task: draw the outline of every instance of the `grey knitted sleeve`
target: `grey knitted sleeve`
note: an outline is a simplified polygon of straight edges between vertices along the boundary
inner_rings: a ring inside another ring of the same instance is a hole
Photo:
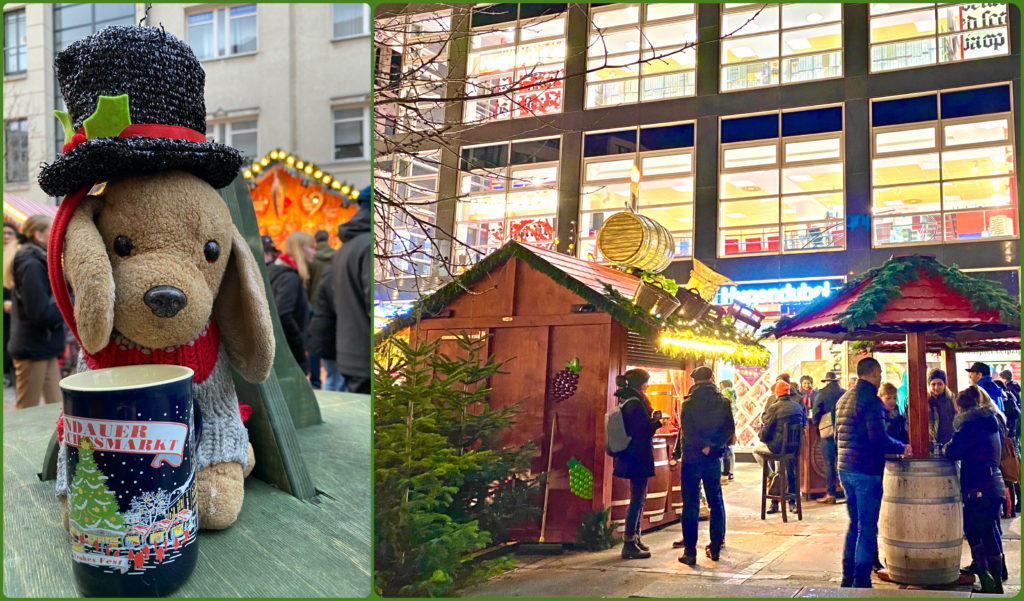
[[[247,459],[248,433],[241,420],[237,396],[231,376],[228,356],[222,344],[219,350],[217,364],[208,378],[203,382],[193,386],[193,394],[202,414],[202,428],[197,457],[198,468],[222,462],[236,462],[245,467]]]

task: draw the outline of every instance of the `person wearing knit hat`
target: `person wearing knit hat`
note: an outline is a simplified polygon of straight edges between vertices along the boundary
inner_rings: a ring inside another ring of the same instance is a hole
[[[940,369],[934,369],[928,374],[929,437],[932,444],[947,444],[952,437],[953,433],[953,423],[955,415],[954,394],[948,389],[946,373]]]
[[[371,393],[371,374],[370,355],[372,302],[371,229],[372,225],[371,212],[372,188],[368,186],[360,190],[357,199],[359,209],[352,218],[338,226],[338,236],[343,244],[331,260],[331,276],[334,295],[335,337],[337,371],[344,376],[348,391],[364,394]]]
[[[838,401],[846,391],[839,384],[836,372],[828,371],[823,381],[825,385],[815,393],[812,403],[811,423],[819,430],[819,442],[826,472],[826,495],[816,500],[821,503],[832,504],[837,503],[838,483],[838,473],[837,468],[838,450],[834,433],[835,408]]]
[[[789,447],[783,450],[783,438],[789,425],[799,423],[802,427],[806,422],[805,409],[798,395],[794,394],[789,383],[780,378],[773,387],[773,399],[770,399],[763,416],[759,436],[760,441],[753,450],[755,460],[763,467],[766,455],[793,452],[799,450],[800,441],[789,441]],[[795,463],[790,462],[787,470],[788,490],[792,493],[799,494],[798,482],[796,482]],[[779,511],[778,501],[773,500],[770,507],[766,513],[775,513]],[[791,511],[795,511],[795,499],[791,499],[789,503]],[[773,474],[778,468],[772,461],[769,466]]]

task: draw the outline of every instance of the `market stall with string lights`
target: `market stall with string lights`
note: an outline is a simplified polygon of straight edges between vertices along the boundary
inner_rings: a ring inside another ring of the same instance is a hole
[[[20,226],[29,216],[39,214],[48,216],[52,218],[56,215],[57,206],[44,204],[4,192],[3,197],[3,209],[4,219],[15,223]]]
[[[318,230],[325,230],[330,234],[329,244],[336,249],[341,242],[337,239],[337,225],[345,222],[356,213],[358,192],[349,184],[336,179],[317,165],[283,150],[275,149],[245,168],[242,174],[248,183],[261,235],[270,235],[278,249],[282,247],[287,236],[294,231],[303,231],[312,235]]]
[[[756,327],[746,324],[740,314],[713,306],[693,290],[678,291],[680,299],[653,286],[643,276],[511,241],[433,294],[419,300],[409,314],[396,318],[375,337],[379,345],[394,335],[416,342],[440,341],[439,352],[452,356],[461,353],[455,337],[462,332],[488,339],[488,353],[505,366],[491,379],[491,410],[517,404],[519,412],[504,441],[510,445],[535,444],[538,451],[530,468],[535,472],[547,472],[548,500],[542,523],[521,525],[513,534],[522,541],[573,542],[584,514],[611,507],[613,521],[623,519],[629,492],[627,481],[612,477],[612,460],[605,452],[604,416],[614,406],[615,376],[632,367],[643,367],[655,374],[648,391],[653,407],[673,417],[673,423],[659,431],[655,440],[656,472],[644,511],[643,528],[673,522],[681,513],[681,500],[677,491],[679,474],[669,464],[668,451],[675,444],[680,403],[688,388],[688,372],[696,363],[725,357],[740,364],[764,365],[769,353],[754,340]],[[570,487],[570,469],[592,472],[594,486],[582,496]],[[555,384],[574,359],[579,371],[575,389],[567,397]]]

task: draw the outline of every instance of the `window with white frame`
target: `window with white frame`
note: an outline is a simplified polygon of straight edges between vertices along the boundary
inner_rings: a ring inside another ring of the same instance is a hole
[[[1013,140],[1014,133],[1010,85],[1000,85],[873,101],[871,109],[872,134],[872,225],[874,246],[909,245],[1014,237],[1018,236],[1017,197]]]
[[[584,140],[583,184],[580,211],[578,256],[593,261],[604,260],[596,246],[597,234],[610,215],[629,209],[631,201],[630,175],[635,165],[640,171],[637,212],[659,222],[673,234],[676,257],[692,257],[694,202],[694,154],[695,124],[690,123],[666,124],[586,134]]]
[[[369,21],[370,9],[368,4],[332,4],[332,40],[369,35]]]
[[[28,119],[7,119],[4,123],[4,181],[9,182],[27,182],[29,178],[28,133]]]
[[[590,34],[587,61],[587,80],[586,107],[591,108],[695,95],[697,33],[695,3],[655,4],[609,5],[591,9]]]
[[[8,11],[4,13],[4,71],[5,75],[25,73],[27,69],[27,45],[25,11],[24,9]]]
[[[812,4],[723,4],[721,34],[721,91],[729,91],[838,77],[842,77],[842,3]]]
[[[721,146],[719,186],[718,257],[751,254],[773,254],[844,249],[846,237],[845,216],[843,106],[822,107],[722,119],[720,123]]]
[[[461,242],[453,244],[453,260],[456,265],[472,264],[510,240],[549,249],[554,249],[557,228],[556,221],[558,202],[558,172],[560,152],[560,137],[519,141],[463,148],[461,154],[460,192],[456,214],[456,239]]]
[[[249,117],[231,121],[212,122],[207,124],[207,140],[231,146],[238,150],[246,160],[252,160],[260,155],[258,151],[258,119]]]
[[[448,74],[448,47],[451,36],[451,10],[428,13],[404,15],[377,20],[374,27],[378,80],[377,93],[380,98],[406,98],[414,101],[379,106],[374,111],[380,121],[377,125],[385,135],[403,134],[412,131],[436,129],[444,126],[444,105],[439,99],[445,96]]]
[[[187,27],[188,43],[198,59],[203,60],[227,57],[257,52],[257,4],[251,4],[230,6],[199,12],[191,12],[187,14]]]
[[[562,112],[566,48],[566,26],[565,5],[537,4],[496,4],[473,9],[472,18],[473,29],[468,60],[464,121],[468,123],[480,123],[494,120],[542,115]]]
[[[870,29],[871,71],[875,72],[976,59],[1009,54],[1008,5],[995,3],[971,4],[933,4],[871,3],[870,8]]]
[[[436,222],[437,185],[440,162],[440,150],[423,153],[385,157],[375,162],[376,174],[374,185],[379,194],[389,199],[384,205],[390,225],[385,251],[388,256],[382,265],[383,272],[381,280],[391,280],[409,277],[430,275],[432,262],[436,251],[433,247]]]
[[[333,156],[335,160],[364,159],[368,158],[368,109],[364,107],[356,108],[337,108],[333,110]]]

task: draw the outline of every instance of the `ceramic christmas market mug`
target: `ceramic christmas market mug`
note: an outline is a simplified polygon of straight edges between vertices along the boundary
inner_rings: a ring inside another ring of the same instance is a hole
[[[68,506],[74,577],[76,585],[85,596],[123,597],[168,595],[182,585],[190,575],[197,561],[197,531],[195,450],[199,434],[193,429],[192,369],[174,365],[137,365],[81,372],[60,381],[64,399],[63,436],[67,449]]]

